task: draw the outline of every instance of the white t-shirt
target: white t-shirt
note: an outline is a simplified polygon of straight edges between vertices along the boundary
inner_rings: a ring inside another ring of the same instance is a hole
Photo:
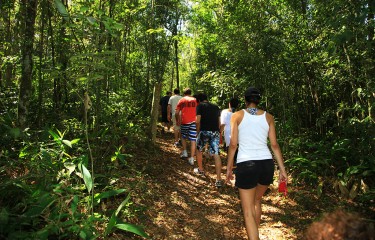
[[[228,147],[230,143],[231,132],[231,128],[230,123],[231,117],[233,113],[227,109],[223,109],[221,113],[220,120],[221,125],[224,124],[224,138],[226,146]]]
[[[178,95],[175,95],[171,96],[169,100],[168,105],[171,105],[171,111],[173,117],[175,115],[176,107],[179,101],[182,97],[183,96]]]

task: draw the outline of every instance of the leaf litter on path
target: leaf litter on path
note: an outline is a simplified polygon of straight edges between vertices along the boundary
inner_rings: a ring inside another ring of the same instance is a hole
[[[205,166],[206,176],[199,176],[193,172],[194,166],[189,165],[186,159],[180,159],[180,149],[173,146],[173,134],[158,135],[156,146],[160,149],[154,154],[137,154],[137,161],[147,162],[146,171],[147,176],[143,178],[145,191],[139,193],[139,199],[135,199],[136,203],[146,207],[144,215],[138,224],[143,225],[146,232],[153,239],[200,239],[204,240],[225,239],[247,239],[237,190],[234,186],[226,185],[219,189],[214,186],[215,178],[214,160],[206,156],[203,161]],[[263,207],[263,220],[260,229],[260,233],[270,239],[297,239],[293,229],[289,229],[287,225],[282,223],[276,216],[283,216],[283,210],[276,206],[272,206],[272,198],[278,197],[276,191],[271,191],[266,197]],[[222,155],[223,162],[222,179],[225,179],[225,168],[226,160]],[[142,239],[136,235],[126,239]],[[268,212],[274,214],[268,217]],[[121,233],[115,235],[120,238]],[[276,202],[280,205],[284,203]]]
[[[138,153],[137,160],[147,162],[146,171],[147,177],[143,177],[144,184],[143,191],[138,191],[139,197],[135,196],[136,203],[146,207],[144,215],[139,222],[152,239],[179,239],[219,240],[229,239],[238,240],[247,239],[237,188],[228,184],[219,189],[214,186],[216,175],[214,165],[214,160],[206,157],[203,158],[206,175],[202,177],[193,172],[194,166],[189,165],[186,159],[180,159],[180,149],[175,147],[172,133],[158,135],[155,154],[144,154]],[[259,230],[261,239],[274,240],[286,240],[303,239],[303,233],[308,226],[319,214],[317,210],[319,201],[313,206],[303,201],[309,200],[300,198],[289,184],[289,193],[286,197],[277,192],[276,184],[272,184],[263,199],[261,224]],[[223,154],[222,179],[225,179],[226,167],[226,160]],[[136,236],[129,237],[125,239],[142,239]],[[313,198],[307,194],[305,198]]]

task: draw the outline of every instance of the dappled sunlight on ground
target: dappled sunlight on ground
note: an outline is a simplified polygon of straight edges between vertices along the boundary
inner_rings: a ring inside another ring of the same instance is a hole
[[[198,175],[193,172],[194,166],[189,165],[186,159],[180,159],[180,149],[173,146],[173,133],[162,134],[158,133],[156,148],[148,151],[142,151],[134,158],[136,166],[143,172],[135,177],[124,177],[118,181],[124,181],[124,188],[132,188],[134,192],[132,200],[135,204],[143,207],[144,209],[138,218],[132,219],[132,223],[144,226],[145,231],[155,240],[164,239],[184,239],[212,240],[231,239],[236,240],[247,239],[238,192],[234,185],[234,181],[218,189],[214,186],[216,178],[214,160],[208,156],[204,157],[205,176]],[[277,192],[277,182],[276,179],[264,196],[262,208],[263,213],[259,230],[262,240],[290,240],[303,239],[304,231],[318,215],[334,207],[333,199],[326,197],[325,202],[304,189],[289,185],[287,198]],[[143,239],[130,233],[120,234],[114,233],[112,239]],[[225,153],[221,153],[223,162],[222,179],[225,180],[226,164]]]
[[[160,149],[154,156],[139,156],[147,158],[146,172],[148,177],[145,181],[147,191],[143,193],[141,204],[148,207],[145,213],[145,219],[142,223],[145,227],[146,232],[154,239],[247,239],[237,190],[234,186],[229,184],[218,190],[214,185],[216,178],[214,160],[208,157],[204,157],[205,176],[199,176],[193,172],[194,167],[188,164],[187,160],[179,157],[180,149],[173,146],[173,136],[170,132],[158,139],[157,144]],[[286,230],[287,225],[274,218],[282,214],[283,210],[277,206],[284,204],[283,199],[275,193],[268,193],[274,197],[266,200],[264,204],[264,214],[260,230],[262,234],[272,234],[273,239],[298,239]],[[225,180],[225,158],[223,157],[222,179]]]
[[[208,156],[204,157],[205,176],[198,175],[193,172],[195,166],[188,165],[187,159],[180,159],[180,149],[173,146],[173,133],[168,133],[163,136],[159,133],[155,152],[144,153],[137,156],[137,162],[143,171],[144,176],[137,184],[136,193],[133,200],[135,203],[145,207],[144,213],[139,219],[139,224],[144,226],[145,231],[154,239],[197,239],[201,240],[228,239],[239,240],[247,238],[237,189],[231,184],[227,184],[218,190],[214,185],[216,178],[214,160]],[[311,221],[314,215],[304,209],[303,205],[296,194],[290,188],[290,194],[287,198],[278,193],[275,186],[271,186],[264,198],[262,219],[259,231],[262,239],[277,240],[287,240],[302,239],[304,229]],[[129,233],[124,236],[114,235],[116,239],[142,239]],[[223,165],[222,172],[222,179],[225,180],[226,164],[225,154],[222,154]]]

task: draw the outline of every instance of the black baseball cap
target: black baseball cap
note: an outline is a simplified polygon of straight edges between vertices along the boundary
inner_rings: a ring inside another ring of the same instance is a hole
[[[261,97],[261,93],[260,92],[257,88],[253,87],[249,87],[245,92],[245,97],[249,97],[256,96]]]

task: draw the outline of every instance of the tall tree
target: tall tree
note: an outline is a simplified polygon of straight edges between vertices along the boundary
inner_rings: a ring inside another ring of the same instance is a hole
[[[20,82],[20,86],[18,108],[18,124],[22,129],[28,124],[28,120],[29,106],[32,95],[32,83],[33,61],[33,47],[35,35],[34,36],[35,26],[35,21],[37,10],[38,0],[22,0],[20,8],[21,16],[24,16],[23,21],[23,25],[22,29],[23,35],[21,59],[21,64],[22,72]]]
[[[14,3],[9,1],[4,4],[0,5],[1,14],[0,29],[1,35],[0,39],[1,43],[0,49],[2,55],[3,53],[4,58],[1,58],[0,63],[2,67],[0,71],[0,86],[6,86],[8,87],[14,85],[12,81],[13,76],[13,72],[15,64],[13,59],[14,59],[13,55],[17,50],[16,46],[11,44],[12,40],[12,34],[14,34],[12,24],[12,9],[14,9]]]
[[[174,39],[167,35],[165,28],[168,24],[169,17],[170,1],[159,1],[156,6],[154,1],[151,2],[151,12],[150,27],[152,27],[148,30],[149,36],[149,45],[148,49],[149,53],[149,60],[150,82],[154,87],[151,112],[151,122],[150,120],[151,138],[154,143],[156,140],[156,128],[159,104],[158,105],[161,93],[161,87],[163,80],[168,61],[171,59],[170,56],[171,44]]]

